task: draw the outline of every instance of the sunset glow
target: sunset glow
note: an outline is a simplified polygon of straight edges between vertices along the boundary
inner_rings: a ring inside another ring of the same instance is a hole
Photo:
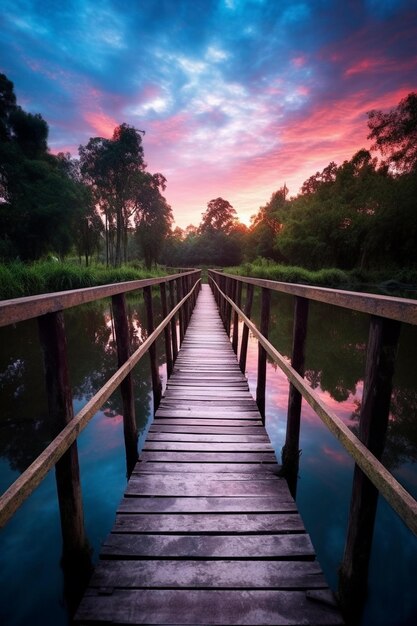
[[[145,0],[139,4],[86,0],[55,4],[39,0],[2,0],[2,15],[0,68],[14,83],[18,101],[28,111],[41,114],[50,126],[49,144],[53,152],[68,150],[77,157],[78,146],[93,136],[111,137],[115,125],[125,122],[144,130],[145,159],[151,172],[162,172],[168,180],[166,196],[173,209],[176,225],[198,224],[209,200],[220,195],[232,203],[244,223],[269,199],[272,193],[286,183],[292,196],[297,194],[304,180],[333,161],[340,163],[363,147],[369,147],[366,113],[373,108],[388,109],[417,87],[417,12],[415,3],[408,0],[366,0],[354,3],[311,0],[300,1],[234,0],[160,2]]]

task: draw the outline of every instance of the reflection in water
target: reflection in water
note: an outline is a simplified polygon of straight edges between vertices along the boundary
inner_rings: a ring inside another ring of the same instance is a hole
[[[80,570],[74,571],[73,563],[61,562],[62,544],[54,474],[53,470],[0,533],[0,547],[3,567],[0,572],[0,623],[12,626],[51,624],[58,626],[69,623],[69,614],[77,602],[81,586]],[[36,320],[0,330],[0,383],[2,406],[0,421],[0,487],[3,492],[42,451],[51,439],[44,386],[42,357],[38,339]],[[95,558],[113,523],[116,509],[126,483],[126,465],[123,436],[123,424],[120,393],[115,392],[103,408],[97,413],[78,439],[86,533]],[[65,317],[70,375],[76,414],[117,369],[116,345],[109,304],[98,303],[65,311]],[[152,412],[151,386],[148,360],[145,355],[133,371],[136,415],[139,437],[139,447],[143,445]],[[143,323],[144,315],[142,304],[129,298],[131,349],[136,349],[147,336]],[[88,557],[83,570],[88,577]],[[159,352],[161,367],[164,360]]]
[[[336,591],[338,584],[338,569],[342,559],[347,527],[354,465],[353,461],[308,405],[303,400],[300,447],[302,451],[297,492],[297,503],[330,586]],[[306,378],[327,405],[355,432],[357,427],[362,395],[368,327],[367,316],[311,302],[308,328],[306,356]],[[417,599],[415,595],[415,581],[417,573],[417,540],[380,496],[370,566],[368,601],[361,622],[362,626],[403,626],[417,623]],[[417,381],[414,362],[417,328],[403,325],[395,374],[386,446],[382,461],[411,494],[417,497]],[[279,459],[285,439],[288,387],[287,379],[274,364],[268,363],[267,388],[266,427]],[[269,336],[271,342],[285,356],[290,358],[293,308],[292,298],[274,293]],[[249,347],[247,370],[251,391],[256,394],[257,341],[252,340]],[[253,317],[256,321],[260,311],[255,309]]]
[[[0,534],[0,542],[3,567],[0,573],[0,622],[12,626],[51,624],[61,626],[68,623],[68,589],[60,568],[61,548],[60,526],[54,476],[52,471]],[[2,406],[0,421],[0,485],[3,490],[25,469],[50,441],[42,361],[35,321],[0,330],[0,382]],[[353,469],[353,461],[308,406],[303,403],[300,447],[302,451],[297,497],[298,505],[329,583],[336,590],[338,568],[342,557],[347,524]],[[314,303],[310,310],[306,360],[307,378],[323,399],[347,425],[355,430],[362,394],[362,383],[368,327],[366,316]],[[119,393],[115,393],[80,436],[78,443],[86,530],[95,558],[111,527],[126,481],[121,401]],[[417,571],[417,541],[380,497],[370,570],[369,598],[362,623],[367,626],[391,626],[417,623],[417,601],[414,588]],[[78,411],[117,369],[117,357],[110,307],[98,304],[65,311],[71,383],[74,394],[74,411]],[[400,341],[387,443],[383,461],[411,493],[417,496],[417,385],[413,350],[416,343],[416,329],[404,326]],[[266,410],[268,432],[279,458],[285,438],[288,382],[279,369],[268,364]],[[293,303],[290,297],[274,294],[270,330],[271,342],[289,359],[291,350]],[[134,369],[135,402],[140,448],[145,438],[152,411],[152,395],[148,360],[146,356]],[[146,338],[142,304],[128,299],[131,314],[130,329],[133,350]],[[256,385],[257,343],[251,340],[248,355],[249,383],[254,395]],[[161,376],[167,377],[160,352]],[[260,312],[254,307],[254,321]],[[157,309],[155,325],[161,317]],[[162,352],[163,340],[157,347]]]

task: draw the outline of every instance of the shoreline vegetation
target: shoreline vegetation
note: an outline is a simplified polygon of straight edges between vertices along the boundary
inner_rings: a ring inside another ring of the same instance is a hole
[[[174,268],[168,268],[158,265],[151,270],[145,268],[140,261],[132,261],[118,268],[109,268],[102,264],[94,264],[86,267],[74,261],[47,260],[28,264],[17,261],[6,264],[0,264],[0,300],[89,287],[166,275],[175,272]],[[252,262],[245,262],[239,266],[225,267],[223,272],[283,282],[311,285],[323,287],[383,294],[417,299],[417,270],[411,269],[367,271],[356,269],[347,271],[334,268],[323,268],[319,270],[310,270],[297,266],[291,266],[275,263],[269,260],[260,258]]]
[[[157,267],[150,270],[145,268],[142,263],[133,261],[116,268],[110,268],[102,264],[93,264],[87,267],[71,261],[46,260],[29,264],[25,264],[21,262],[14,262],[6,264],[0,264],[0,300],[8,299],[54,292],[98,286],[112,283],[137,280],[152,277],[164,276],[166,272],[165,268]]]
[[[272,262],[267,259],[260,258],[252,262],[246,262],[237,267],[224,268],[225,272],[275,281],[302,284],[330,288],[412,298],[417,298],[417,270],[413,268],[390,268],[378,270],[364,270],[356,268],[349,270],[343,270],[336,268],[323,268],[319,270],[311,270],[298,266],[291,266]]]

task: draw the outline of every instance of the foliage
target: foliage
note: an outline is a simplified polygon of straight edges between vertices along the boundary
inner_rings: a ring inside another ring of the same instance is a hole
[[[401,100],[397,107],[386,113],[381,111],[373,110],[369,113],[368,125],[371,132],[367,138],[375,141],[371,149],[379,150],[384,155],[388,155],[388,162],[395,172],[404,173],[412,172],[417,170],[417,93],[413,92]]]
[[[40,115],[27,113],[17,104],[13,89],[13,83],[0,73],[0,256],[4,258],[20,258],[24,260],[34,260],[51,251],[63,256],[69,251],[73,242],[74,226],[82,212],[85,202],[82,186],[79,182],[69,176],[67,171],[62,165],[62,160],[48,153],[47,144],[48,126]]]
[[[210,233],[221,232],[227,235],[232,231],[237,220],[236,211],[228,201],[220,197],[209,201],[207,205],[207,210],[202,214],[202,218],[200,226],[200,233]]]
[[[162,269],[156,268],[150,271],[143,267],[123,265],[118,268],[107,268],[103,265],[98,265],[86,267],[69,262],[49,261],[40,261],[29,265],[18,261],[8,264],[0,264],[0,299],[6,299],[64,290],[75,289],[126,281],[143,279],[152,276],[161,276],[167,273]]]
[[[243,276],[249,276],[282,282],[297,283],[302,284],[323,286],[336,288],[338,287],[345,288],[350,286],[357,281],[346,272],[335,268],[322,269],[317,271],[311,271],[301,267],[291,266],[273,263],[264,259],[258,259],[252,263],[247,262],[238,267],[234,267],[226,268],[225,271],[231,273]]]

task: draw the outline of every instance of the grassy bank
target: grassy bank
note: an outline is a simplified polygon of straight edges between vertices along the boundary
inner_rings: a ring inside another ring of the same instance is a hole
[[[167,274],[164,269],[147,270],[138,264],[126,265],[115,269],[107,268],[103,265],[95,265],[86,268],[77,264],[68,262],[46,261],[28,265],[18,262],[7,264],[0,264],[0,299],[6,299],[58,291],[82,288],[118,282],[142,279],[152,276],[161,276]]]
[[[411,297],[417,297],[417,270],[411,269],[367,271],[356,269],[345,271],[334,268],[326,268],[316,271],[308,270],[302,267],[281,265],[263,259],[250,263],[245,263],[237,267],[224,268],[225,272],[283,282],[287,282],[342,289],[366,291]]]

